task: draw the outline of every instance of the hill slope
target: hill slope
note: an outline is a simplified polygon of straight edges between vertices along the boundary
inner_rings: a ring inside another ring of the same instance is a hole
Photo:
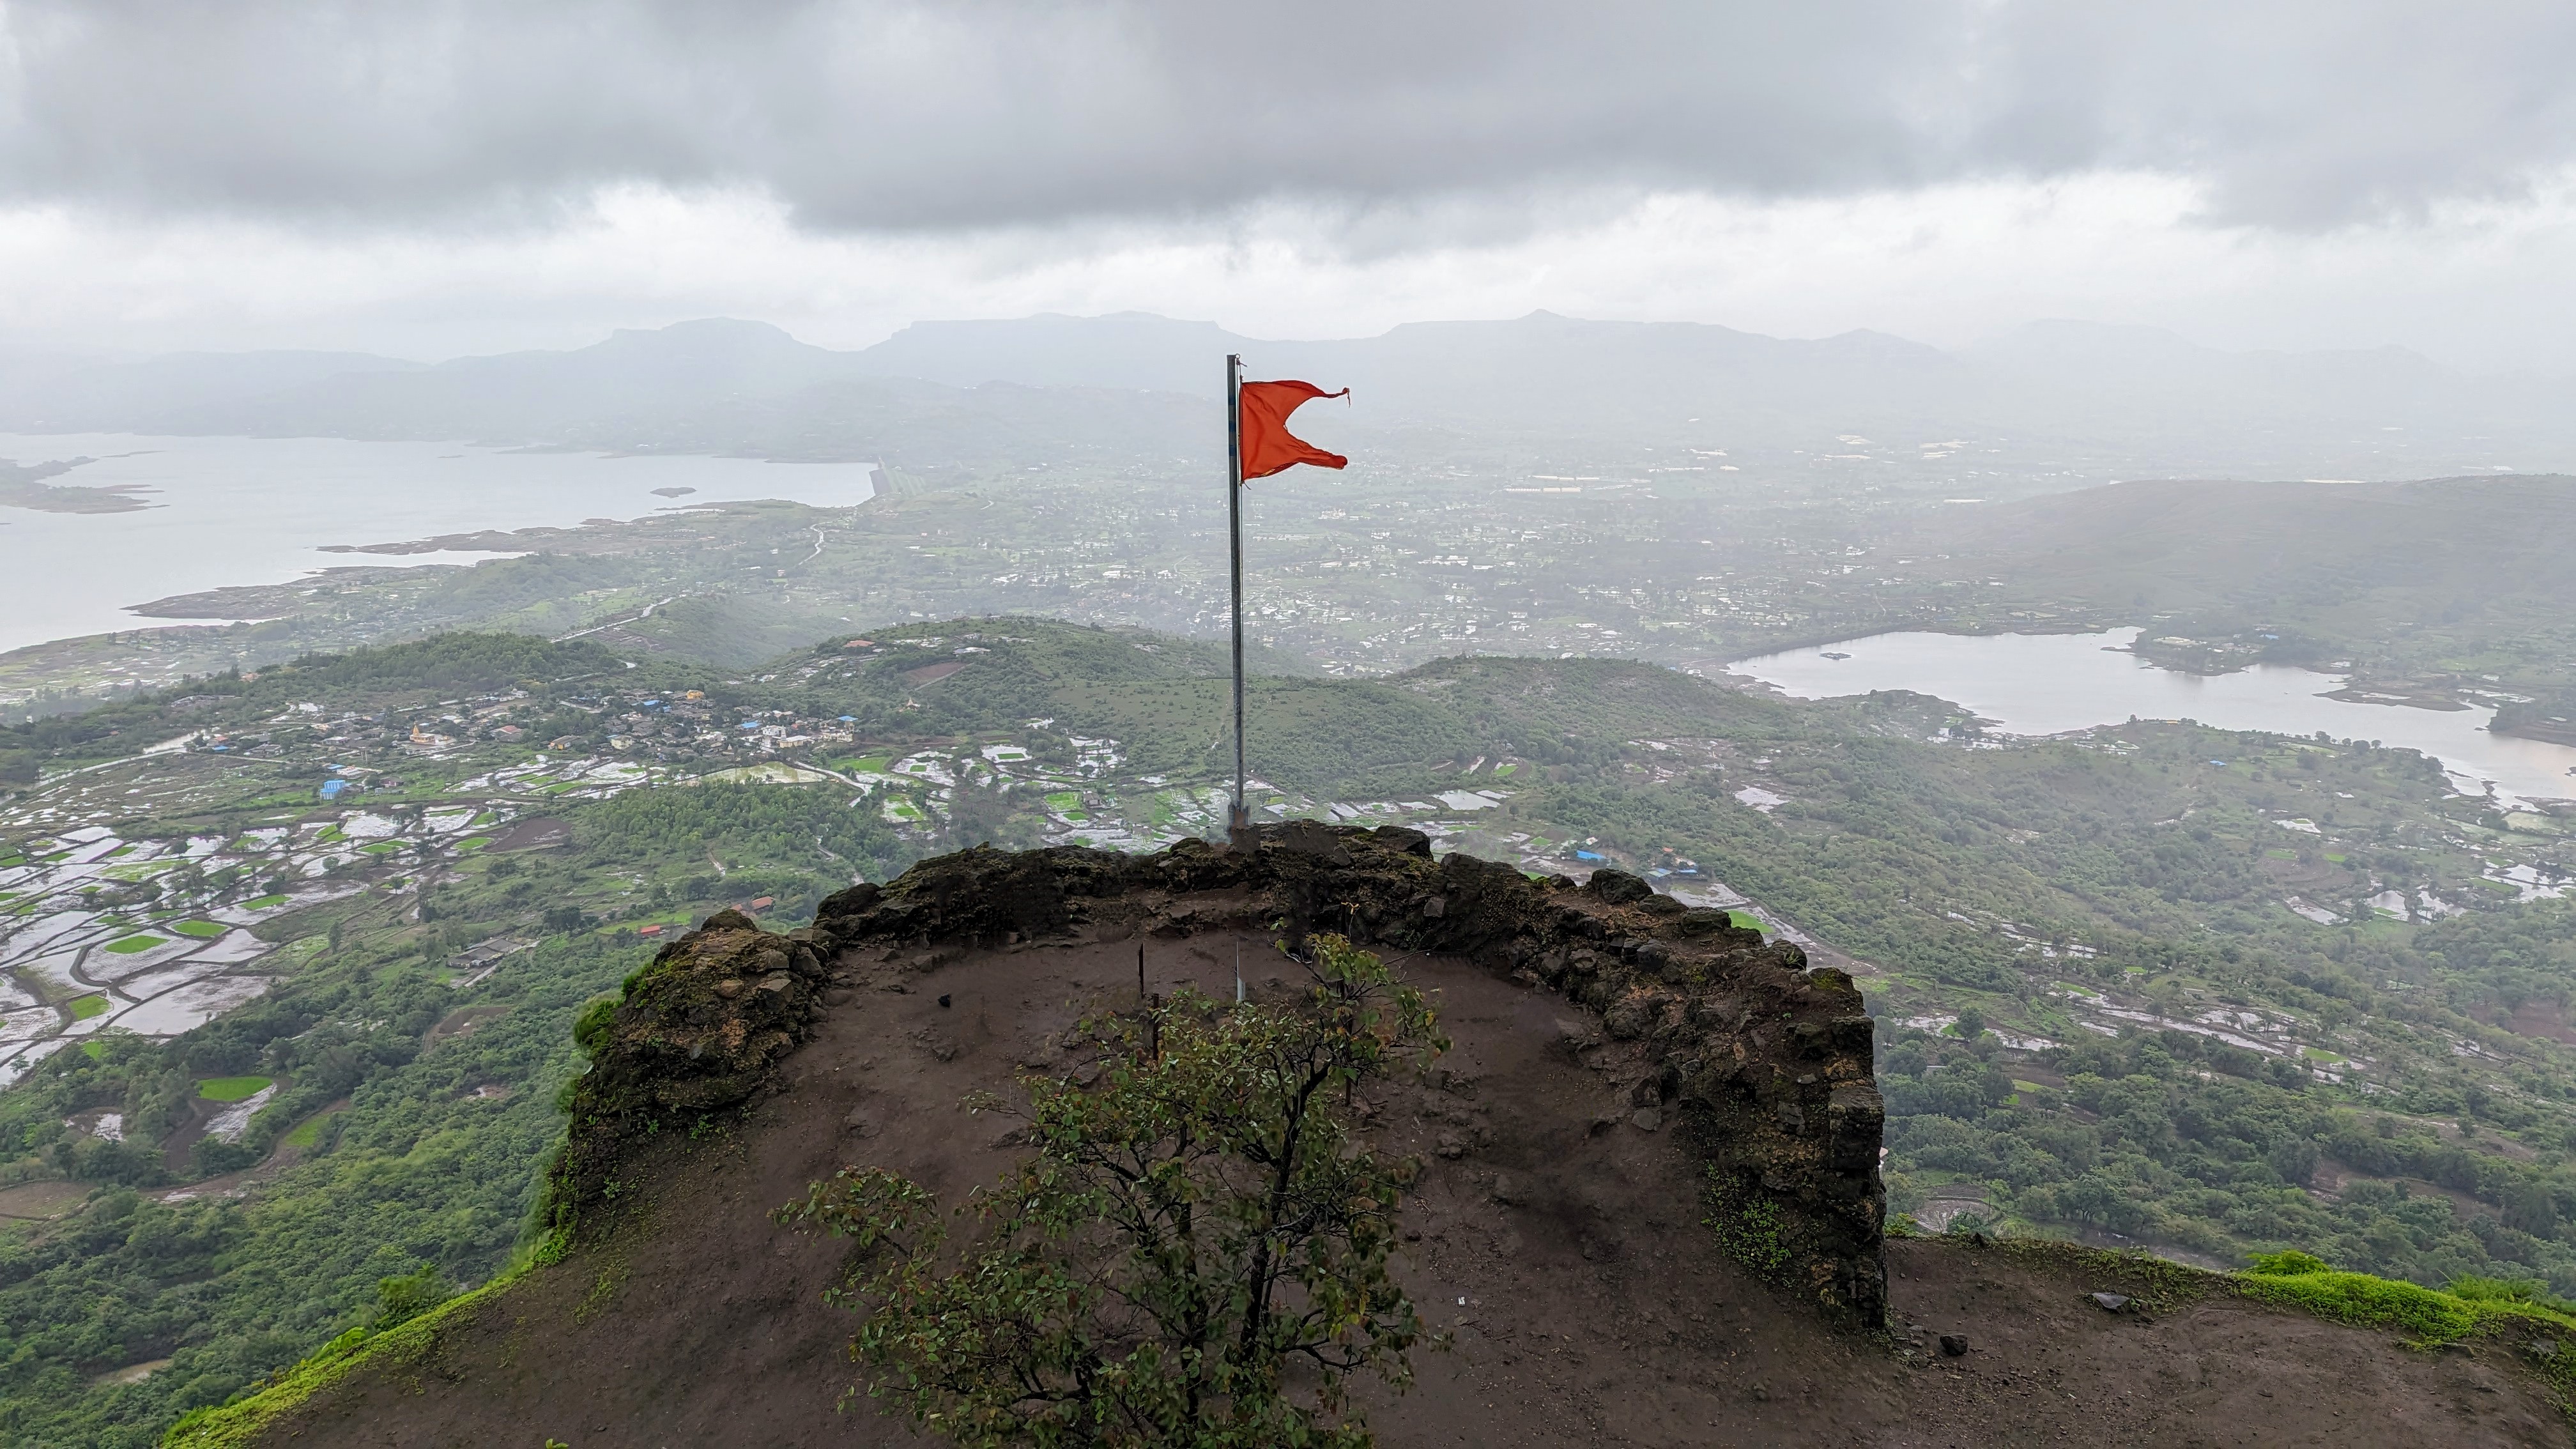
[[[890,1167],[948,1197],[1000,1175],[1019,1153],[1015,1137],[960,1110],[968,1092],[1008,1088],[1015,1070],[1077,1071],[1056,1044],[1076,1013],[1131,1003],[1140,959],[1153,989],[1230,987],[1238,950],[1253,993],[1285,990],[1270,933],[1242,927],[1276,903],[1244,888],[1262,878],[1346,887],[1318,910],[1383,924],[1413,981],[1435,991],[1452,1047],[1438,1076],[1384,1087],[1372,1110],[1380,1144],[1424,1161],[1403,1229],[1402,1281],[1453,1348],[1420,1355],[1415,1389],[1368,1405],[1385,1444],[1747,1443],[2540,1443],[2564,1436],[2544,1387],[2500,1344],[2439,1356],[2244,1301],[2215,1276],[2046,1245],[1902,1241],[1888,1255],[1894,1334],[1831,1318],[1704,1227],[1706,1170],[1772,1114],[1694,1077],[1658,1112],[1652,1068],[1667,1032],[1636,1033],[1521,976],[1507,977],[1514,891],[1553,901],[1560,918],[1635,929],[1615,883],[1576,893],[1515,884],[1409,920],[1384,916],[1386,881],[1478,878],[1472,862],[1430,868],[1397,832],[1265,834],[1253,877],[1212,850],[1123,867],[1108,858],[956,856],[824,915],[853,934],[829,971],[803,945],[722,917],[663,957],[607,1028],[555,1200],[582,1210],[561,1260],[386,1338],[376,1351],[174,1437],[173,1444],[356,1442],[443,1447],[546,1436],[567,1444],[924,1442],[864,1403],[838,1411],[851,1319],[821,1302],[843,1252],[775,1225],[769,1212],[847,1162]],[[1760,1064],[1771,1007],[1808,1017],[1804,986],[1724,937],[1707,968],[1750,1008],[1740,1035]],[[597,1135],[612,1102],[626,1102],[699,1130],[631,1131],[622,1148]],[[781,966],[779,992],[707,993],[708,978],[767,955]],[[1774,1150],[1763,1182],[1791,1204],[1829,1163]],[[2089,1292],[2130,1295],[2124,1312],[2093,1306]],[[1829,1052],[1817,1070],[1842,1081],[1847,1062]],[[1963,1354],[1932,1351],[1935,1335],[1964,1338]]]

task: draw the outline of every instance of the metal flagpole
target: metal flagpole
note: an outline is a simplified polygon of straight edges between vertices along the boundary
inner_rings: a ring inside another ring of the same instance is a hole
[[[1229,509],[1232,621],[1233,703],[1235,759],[1235,792],[1229,824],[1229,838],[1240,838],[1250,827],[1246,786],[1245,741],[1243,588],[1243,559],[1240,512],[1242,477],[1240,422],[1240,355],[1227,356],[1227,408],[1229,463]]]

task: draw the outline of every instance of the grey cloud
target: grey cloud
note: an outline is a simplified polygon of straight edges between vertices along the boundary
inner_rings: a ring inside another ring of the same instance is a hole
[[[1151,0],[1088,4],[650,3],[646,0],[183,6],[91,0],[0,3],[0,197],[398,225],[549,215],[608,183],[765,188],[821,229],[902,230],[1221,214],[1246,203],[1285,198],[1356,211],[1581,188],[1675,186],[1772,197],[2131,166],[2203,177],[2218,219],[2306,228],[2410,214],[2447,199],[2512,197],[2576,159],[2576,8],[2556,3],[2014,3],[2010,0],[1843,0],[1812,4],[1319,1],[1291,8]]]

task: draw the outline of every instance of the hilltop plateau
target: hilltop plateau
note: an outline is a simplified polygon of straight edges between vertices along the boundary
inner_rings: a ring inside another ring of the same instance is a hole
[[[892,1167],[947,1196],[1001,1176],[1027,1149],[1019,1132],[962,1104],[1029,1074],[1084,1080],[1099,1067],[1068,1050],[1075,1018],[1193,985],[1224,1001],[1239,972],[1253,1000],[1290,998],[1300,924],[1371,938],[1432,994],[1452,1045],[1427,1075],[1387,1080],[1356,1108],[1372,1144],[1424,1163],[1401,1216],[1400,1280],[1441,1336],[1410,1392],[1363,1400],[1384,1444],[2465,1444],[2526,1444],[2563,1438],[2546,1378],[2506,1335],[2439,1355],[2251,1301],[2223,1280],[2142,1260],[1973,1238],[1879,1244],[1867,1022],[1846,979],[1610,871],[1578,889],[1454,856],[1437,863],[1414,832],[1279,826],[1237,851],[1187,846],[1153,857],[970,851],[828,901],[815,927],[776,937],[731,914],[663,950],[597,1027],[549,1200],[558,1246],[527,1274],[292,1372],[265,1394],[179,1429],[173,1446],[334,1442],[449,1447],[540,1434],[567,1445],[698,1442],[764,1445],[927,1442],[865,1400],[842,1405],[853,1319],[823,1302],[849,1254],[773,1222],[773,1211],[846,1164]]]

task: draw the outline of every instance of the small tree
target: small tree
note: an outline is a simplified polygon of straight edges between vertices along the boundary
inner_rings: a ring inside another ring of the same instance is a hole
[[[1424,1325],[1389,1271],[1399,1204],[1417,1169],[1410,1160],[1385,1160],[1352,1139],[1351,1120],[1362,1084],[1446,1049],[1426,1000],[1370,954],[1335,936],[1314,937],[1311,987],[1297,1005],[1220,1004],[1192,990],[1134,1016],[1085,1020],[1080,1037],[1100,1050],[1104,1071],[1088,1090],[1067,1077],[1023,1076],[1024,1110],[985,1096],[968,1105],[1023,1117],[1034,1155],[947,1215],[927,1190],[885,1169],[849,1167],[777,1216],[855,1240],[851,1265],[828,1299],[867,1315],[849,1351],[872,1371],[866,1392],[963,1446],[1186,1446],[1203,1449],[1373,1445],[1374,1439],[1346,1396],[1349,1379],[1364,1371],[1401,1390]],[[951,1246],[945,1216],[974,1221],[970,1239]]]

